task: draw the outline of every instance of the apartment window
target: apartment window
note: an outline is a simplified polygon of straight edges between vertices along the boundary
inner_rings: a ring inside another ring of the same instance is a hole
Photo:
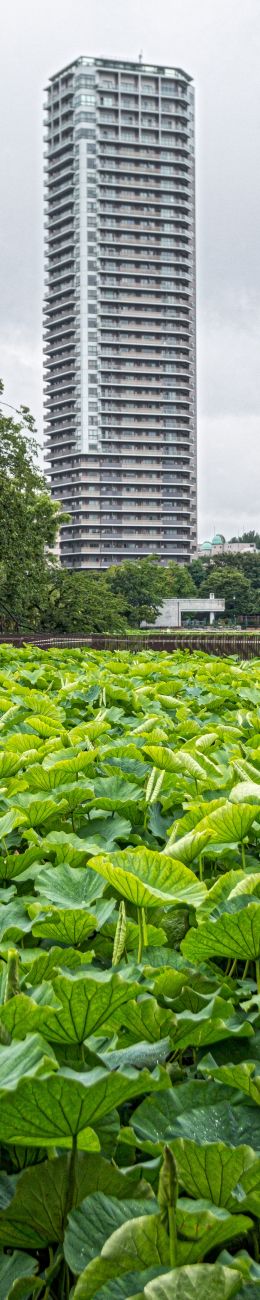
[[[100,104],[104,107],[114,108],[115,106],[115,101],[113,96],[105,95],[106,96],[102,95],[100,97]]]

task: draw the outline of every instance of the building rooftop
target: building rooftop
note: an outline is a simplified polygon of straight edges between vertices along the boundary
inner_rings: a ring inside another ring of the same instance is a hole
[[[49,78],[49,82],[51,83],[61,76],[67,73],[77,65],[85,65],[90,66],[94,64],[99,68],[113,68],[116,70],[136,71],[156,75],[162,75],[170,77],[183,79],[188,83],[192,82],[193,78],[182,69],[171,66],[159,65],[155,65],[146,63],[140,58],[136,60],[129,60],[110,58],[102,59],[94,56],[82,56],[75,58],[72,62],[61,69]]]

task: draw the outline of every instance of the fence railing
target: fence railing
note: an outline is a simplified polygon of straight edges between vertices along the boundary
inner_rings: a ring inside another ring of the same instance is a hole
[[[234,655],[245,661],[260,656],[260,633],[200,633],[196,634],[178,631],[168,634],[162,632],[149,635],[142,633],[136,633],[128,636],[96,634],[87,636],[51,635],[40,634],[0,635],[0,644],[9,644],[20,648],[25,645],[32,645],[44,650],[55,648],[65,649],[84,648],[113,651],[127,650],[136,653],[140,650],[149,650],[166,651],[170,654],[179,650],[198,651],[222,657]]]

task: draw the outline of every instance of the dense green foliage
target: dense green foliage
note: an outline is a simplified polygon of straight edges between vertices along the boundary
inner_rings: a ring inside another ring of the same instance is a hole
[[[234,555],[219,556],[215,563],[208,561],[195,561],[191,566],[191,572],[196,565],[202,565],[203,575],[198,571],[199,590],[201,595],[208,595],[211,590],[218,596],[225,599],[225,618],[236,621],[241,619],[249,621],[260,614],[260,551],[254,554]],[[193,576],[196,582],[195,572]]]
[[[223,1300],[236,1294],[239,1300],[255,1300],[260,1293],[260,686],[260,666],[182,654],[100,655],[94,652],[12,650],[1,647],[0,668],[0,1300],[67,1300],[195,1300]]]
[[[52,501],[44,478],[40,472],[37,463],[37,448],[34,422],[27,408],[21,407],[18,420],[0,410],[0,616],[8,628],[10,621],[10,614],[24,625],[30,621],[31,628],[39,622],[41,606],[47,598],[47,587],[50,570],[50,560],[47,564],[46,549],[53,547],[60,522],[64,517],[58,504]]]
[[[89,572],[76,572],[58,567],[49,577],[47,583],[45,606],[41,611],[40,620],[41,629],[53,634],[63,634],[67,632],[71,635],[75,634],[98,633],[109,633],[125,632],[127,628],[126,602],[123,596],[112,591],[104,572],[93,574]]]
[[[138,627],[142,622],[153,623],[164,599],[174,596],[189,596],[196,595],[196,587],[190,575],[188,567],[171,561],[166,567],[162,566],[155,556],[136,561],[127,561],[119,566],[112,566],[107,572],[107,580],[113,593],[120,595],[124,599],[126,616],[129,626]]]

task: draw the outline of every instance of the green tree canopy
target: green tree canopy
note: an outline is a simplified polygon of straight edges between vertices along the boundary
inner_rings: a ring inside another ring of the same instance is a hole
[[[164,569],[161,568],[161,581],[163,576],[164,597],[180,597],[185,598],[196,594],[196,586],[192,576],[191,569],[174,561],[170,561]]]
[[[255,543],[257,550],[260,550],[260,533],[252,529],[242,533],[243,534],[229,539],[233,542],[239,541],[244,542]]]
[[[129,626],[138,627],[144,622],[150,624],[154,623],[165,599],[176,596],[189,596],[196,593],[196,588],[189,569],[171,560],[166,567],[160,563],[155,555],[140,560],[132,561],[126,561],[118,567],[112,566],[107,572],[107,577],[112,590],[124,597]]]
[[[199,590],[201,586],[205,579],[206,574],[209,570],[209,564],[203,558],[199,558],[191,561],[189,568],[189,575],[195,586],[195,589]]]
[[[121,566],[111,566],[107,572],[107,579],[111,589],[115,594],[120,595],[124,598],[126,612],[129,625],[137,628],[142,622],[153,623],[161,607],[165,594],[165,571],[155,557],[145,557],[144,559],[135,561],[125,561]]]
[[[45,479],[38,469],[34,421],[27,407],[21,407],[17,420],[0,408],[0,615],[2,623],[8,628],[8,610],[11,617],[32,628],[40,622],[40,608],[52,560],[48,555],[48,548],[53,548],[60,524],[65,517],[61,512],[59,504],[52,502]],[[4,389],[1,383],[0,392]]]
[[[250,581],[240,569],[230,566],[225,565],[217,566],[213,565],[200,588],[201,596],[208,596],[211,590],[215,595],[225,599],[225,613],[227,618],[238,620],[242,617],[248,617],[255,612],[255,606],[254,595]]]
[[[125,632],[126,628],[125,606],[126,602],[120,594],[113,593],[104,573],[92,573],[85,571],[73,571],[59,568],[49,581],[46,596],[46,606],[42,616],[42,626],[45,630],[59,633],[84,634],[114,632]]]

